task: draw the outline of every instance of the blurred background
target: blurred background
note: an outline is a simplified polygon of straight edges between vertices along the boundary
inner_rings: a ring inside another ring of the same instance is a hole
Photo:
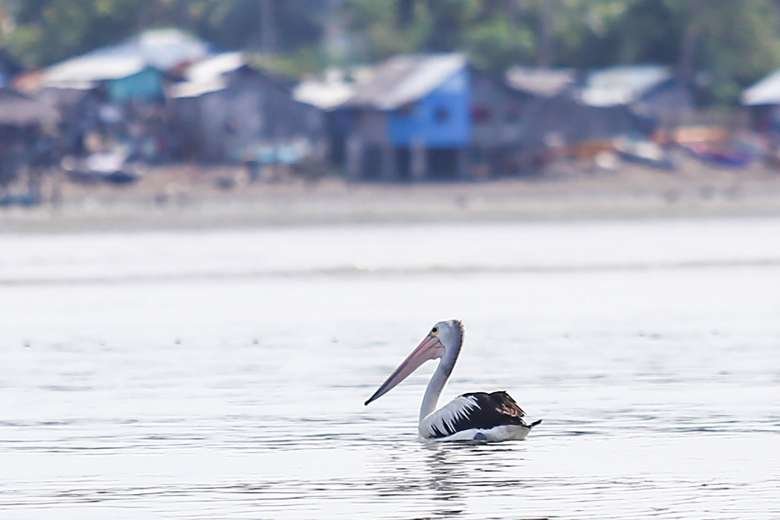
[[[778,518],[780,351],[780,3],[772,0],[278,0],[0,0],[0,515],[3,519],[74,518],[641,518]],[[507,390],[531,416],[545,419],[525,441],[494,445],[427,445],[417,440],[417,408],[433,367],[426,366],[368,409],[362,404],[437,320],[462,318],[466,341],[441,404],[463,392]]]
[[[462,214],[465,208],[493,214],[546,213],[527,199],[558,204],[560,191],[582,199],[566,208],[572,212],[612,211],[614,199],[643,213],[693,203],[710,212],[726,207],[775,209],[777,146],[779,122],[780,7],[772,1],[727,2],[637,0],[563,1],[406,1],[338,0],[320,1],[201,0],[3,1],[0,5],[0,207],[33,209],[19,216],[9,211],[18,226],[34,226],[29,221],[92,226],[111,218],[119,225],[138,216],[174,212],[180,220],[268,221],[259,205],[305,220],[371,213],[421,215],[421,206],[408,204],[410,191],[440,212]],[[433,200],[425,200],[426,188],[396,193],[395,188],[433,180],[468,182],[468,188],[439,188]],[[473,183],[502,179],[501,189]],[[608,205],[586,194],[594,192],[611,197]],[[301,186],[320,188],[303,196]],[[502,199],[510,191],[520,204]],[[85,219],[83,207],[98,213]],[[306,209],[295,203],[305,197]]]

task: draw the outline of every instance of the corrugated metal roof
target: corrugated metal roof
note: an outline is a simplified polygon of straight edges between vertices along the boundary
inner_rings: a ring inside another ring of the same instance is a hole
[[[247,77],[262,78],[275,86],[287,92],[291,91],[294,84],[290,78],[275,74],[263,69],[251,66],[241,52],[229,52],[208,57],[190,66],[185,72],[186,81],[173,85],[168,91],[171,96],[179,98],[188,97],[194,97],[224,89],[233,84],[234,78],[228,75],[243,70],[246,66]]]
[[[172,85],[169,89],[168,93],[171,98],[194,98],[206,94],[223,90],[228,86],[223,78],[213,78],[209,80],[193,81],[182,82]]]
[[[223,75],[237,70],[246,65],[242,52],[227,52],[205,58],[193,64],[187,69],[185,74],[187,81],[174,84],[167,91],[172,98],[191,98],[225,89],[228,85]]]
[[[526,92],[537,96],[546,97],[552,97],[558,95],[567,89],[572,87],[576,80],[576,70],[570,69],[534,68],[514,66],[507,71],[505,76],[508,85],[514,89]]]
[[[179,64],[203,58],[207,53],[207,45],[199,39],[176,29],[162,29],[147,31],[121,44],[100,49],[67,60],[49,67],[44,74],[43,87],[90,88],[95,82],[122,78],[137,73],[147,67],[153,67],[163,70],[169,69]]]
[[[94,54],[72,59],[51,67],[44,72],[42,86],[47,87],[91,88],[95,82],[122,78],[138,73],[146,67],[144,60],[138,57],[130,56],[117,56],[110,54]]]
[[[742,96],[742,103],[749,106],[758,105],[767,105],[780,104],[780,70],[776,70],[750,87],[744,90]]]
[[[581,92],[582,101],[592,106],[611,106],[631,103],[635,101],[652,88],[672,78],[672,74],[668,67],[654,65],[638,65],[634,66],[619,66],[595,71],[589,74],[586,82]]]
[[[350,106],[366,106],[383,110],[390,110],[419,99],[451,77],[468,63],[463,54],[453,53],[451,54],[419,55],[401,55],[391,58],[374,68],[370,78],[355,85],[354,92],[344,104]]]
[[[345,75],[344,71],[336,69],[330,69],[320,78],[309,78],[299,83],[293,90],[293,97],[298,101],[314,106],[323,110],[330,110],[342,104],[352,96],[354,92],[354,82],[347,81]]]
[[[187,69],[186,74],[187,78],[192,81],[209,81],[218,78],[224,74],[240,69],[246,64],[243,53],[239,52],[226,52],[207,57],[193,64]]]

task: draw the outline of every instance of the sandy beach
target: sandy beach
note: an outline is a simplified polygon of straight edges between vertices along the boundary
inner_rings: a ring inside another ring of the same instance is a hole
[[[211,167],[180,165],[147,168],[141,180],[130,186],[83,186],[60,180],[61,203],[29,208],[7,208],[0,210],[0,232],[39,232],[152,229],[235,228],[266,226],[393,222],[448,222],[667,217],[780,215],[780,174],[761,166],[738,170],[709,168],[691,163],[671,173],[633,165],[622,165],[615,171],[590,170],[576,163],[560,163],[539,176],[473,182],[404,184],[351,183],[332,175],[313,182],[295,179],[249,182],[241,167]],[[50,179],[42,187],[45,195],[56,189]]]

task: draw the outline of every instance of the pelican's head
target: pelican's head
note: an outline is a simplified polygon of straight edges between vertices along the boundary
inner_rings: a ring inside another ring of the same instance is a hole
[[[463,324],[458,320],[448,320],[436,323],[420,343],[379,388],[365,403],[365,406],[382,396],[406,378],[420,366],[427,361],[441,358],[450,371],[459,353],[463,339]]]

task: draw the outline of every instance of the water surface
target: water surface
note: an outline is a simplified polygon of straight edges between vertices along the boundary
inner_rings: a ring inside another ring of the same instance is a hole
[[[366,226],[218,232],[0,236],[0,312],[3,335],[0,346],[0,515],[3,519],[74,518],[542,518],[780,518],[780,351],[780,219],[735,219],[561,224],[483,224],[468,226]],[[361,405],[436,320],[460,317],[466,325],[465,346],[443,399],[468,391],[507,389],[531,415],[545,419],[526,441],[489,445],[424,444],[416,438],[417,407],[433,365],[427,367],[369,407]]]

